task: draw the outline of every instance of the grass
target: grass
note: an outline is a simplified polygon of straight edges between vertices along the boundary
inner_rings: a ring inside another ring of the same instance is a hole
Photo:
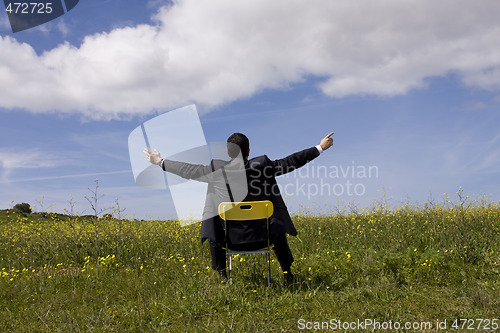
[[[293,217],[300,236],[288,238],[295,260],[293,268],[299,282],[285,288],[278,263],[273,261],[271,288],[266,287],[265,264],[263,256],[251,255],[235,258],[235,281],[232,285],[221,284],[216,273],[211,271],[208,245],[199,243],[199,224],[181,228],[176,221],[142,221],[71,216],[48,213],[23,214],[10,210],[0,211],[0,332],[121,332],[125,331],[166,332],[297,332],[302,327],[332,327],[334,319],[346,322],[369,319],[380,322],[432,323],[434,332],[437,321],[447,320],[447,329],[459,318],[473,319],[476,330],[479,318],[490,320],[490,332],[500,320],[500,210],[499,204],[482,201],[471,202],[459,191],[457,203],[429,204],[419,207],[406,205],[394,210],[379,204],[371,209],[318,216],[302,213]]]

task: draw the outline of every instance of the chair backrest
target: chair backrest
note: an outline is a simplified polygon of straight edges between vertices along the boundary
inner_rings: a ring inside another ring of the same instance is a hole
[[[218,211],[219,215],[223,220],[242,221],[256,220],[263,219],[267,219],[273,215],[274,209],[273,205],[271,201],[266,200],[264,201],[236,202],[223,202],[219,204]]]

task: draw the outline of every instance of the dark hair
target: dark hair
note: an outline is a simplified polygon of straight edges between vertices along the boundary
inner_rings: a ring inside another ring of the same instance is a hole
[[[249,153],[249,141],[247,137],[243,134],[239,133],[234,133],[228,138],[227,143],[228,153],[231,158],[235,158],[238,154],[241,149],[243,159],[247,157]]]

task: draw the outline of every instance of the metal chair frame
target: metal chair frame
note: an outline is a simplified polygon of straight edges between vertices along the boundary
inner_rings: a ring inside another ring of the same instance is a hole
[[[270,230],[269,217],[271,217],[274,211],[272,202],[267,200],[265,201],[235,202],[222,202],[218,208],[219,215],[224,224],[226,245],[226,261],[228,257],[229,265],[229,280],[232,285],[232,256],[239,254],[266,254],[267,272],[267,278],[268,286],[270,286],[270,259],[271,247]],[[264,219],[266,219],[267,239],[267,247],[257,250],[246,251],[240,250],[230,250],[228,242],[228,232],[227,221],[248,221]]]

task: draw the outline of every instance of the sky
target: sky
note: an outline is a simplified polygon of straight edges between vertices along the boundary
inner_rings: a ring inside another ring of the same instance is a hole
[[[35,210],[94,214],[87,200],[98,182],[99,210],[118,205],[128,218],[176,218],[170,191],[145,189],[136,185],[129,160],[128,135],[145,121],[177,108],[195,103],[207,142],[224,142],[232,132],[243,132],[250,138],[251,157],[266,154],[273,160],[318,144],[325,135],[334,130],[334,145],[305,168],[278,179],[287,204],[291,212],[307,211],[329,213],[345,207],[363,208],[381,202],[397,208],[403,202],[418,204],[443,201],[445,192],[453,198],[460,187],[471,197],[487,196],[492,201],[500,200],[500,68],[500,3],[496,0],[439,0],[377,0],[344,1],[182,0],[172,1],[152,0],[85,0],[61,17],[34,28],[13,34],[5,11],[0,12],[0,210],[21,202],[30,203]]]

